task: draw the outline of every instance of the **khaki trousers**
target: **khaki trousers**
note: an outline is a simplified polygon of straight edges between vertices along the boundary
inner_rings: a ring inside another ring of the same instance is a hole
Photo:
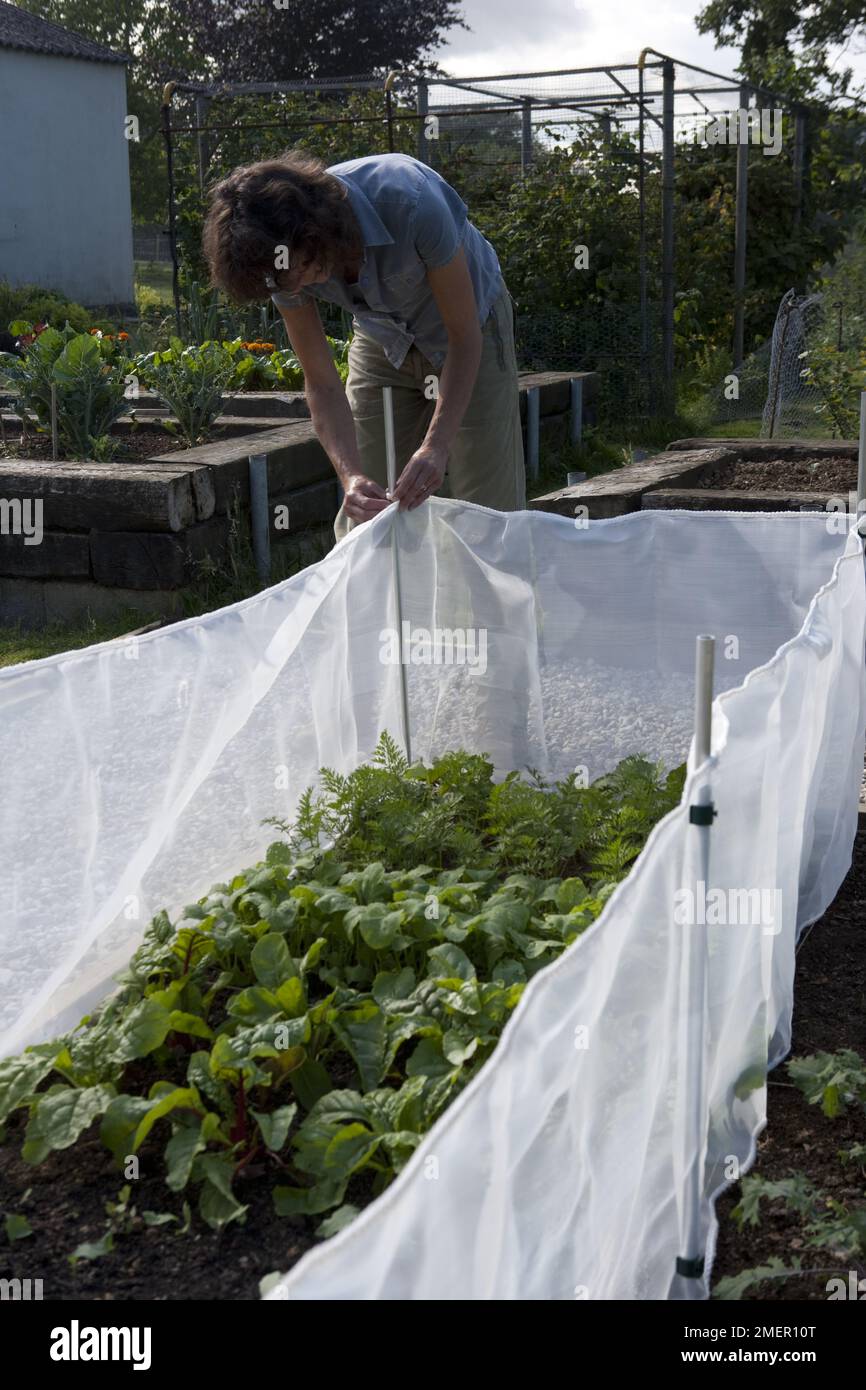
[[[525,508],[525,477],[511,299],[504,285],[482,327],[482,354],[474,389],[460,428],[450,449],[446,476],[437,493],[506,512]],[[423,441],[434,412],[437,371],[414,343],[399,369],[390,364],[380,343],[356,328],[349,350],[349,370],[346,392],[354,420],[363,473],[385,488],[387,483],[382,387],[392,386],[397,476]],[[346,516],[342,505],[333,527],[337,541],[358,524]]]

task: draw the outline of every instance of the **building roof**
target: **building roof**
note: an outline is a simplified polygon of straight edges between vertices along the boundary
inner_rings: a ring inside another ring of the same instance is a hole
[[[130,62],[129,58],[66,28],[38,17],[14,4],[0,2],[0,49],[13,49],[36,53],[75,58],[81,60],[124,64]]]

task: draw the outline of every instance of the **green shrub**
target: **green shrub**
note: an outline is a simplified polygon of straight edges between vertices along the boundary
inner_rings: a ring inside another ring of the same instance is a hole
[[[46,290],[34,285],[12,286],[0,280],[0,327],[8,330],[11,321],[23,319],[32,323],[47,322],[57,329],[62,329],[67,320],[76,332],[83,333],[95,324],[91,312],[58,291]]]

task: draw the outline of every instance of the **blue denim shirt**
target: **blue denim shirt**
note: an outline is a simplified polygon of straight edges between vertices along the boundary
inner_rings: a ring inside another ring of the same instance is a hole
[[[356,326],[379,341],[392,365],[400,367],[413,341],[437,370],[444,364],[448,337],[427,278],[427,270],[448,264],[462,244],[465,251],[481,325],[485,322],[503,284],[498,258],[492,246],[468,219],[468,208],[453,188],[432,169],[410,156],[393,153],[364,157],[330,166],[328,171],[344,183],[364,240],[364,255],[355,296],[339,275],[293,294],[277,290],[271,298],[278,307],[298,307],[313,296],[341,306],[354,315]]]

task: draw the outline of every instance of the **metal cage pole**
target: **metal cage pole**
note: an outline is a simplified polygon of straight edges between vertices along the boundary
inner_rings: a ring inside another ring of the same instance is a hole
[[[171,103],[173,94],[177,84],[169,81],[164,87],[161,107],[162,129],[166,152],[166,164],[168,183],[168,208],[169,236],[172,264],[172,284],[176,324],[178,335],[182,336],[178,261],[176,231],[176,215],[173,149],[171,122]]]
[[[672,410],[674,403],[674,346],[675,268],[674,255],[675,221],[674,195],[675,191],[675,143],[674,120],[675,98],[675,73],[673,61],[666,60],[663,69],[663,142],[662,165],[662,331],[664,394],[667,407]]]
[[[682,1253],[676,1260],[676,1273],[685,1279],[700,1279],[703,1275],[702,1225],[703,1191],[702,1159],[707,1119],[705,1045],[707,958],[707,941],[704,933],[693,920],[685,927],[681,1002],[685,1015],[682,1036],[682,1079],[681,1102],[684,1108],[683,1150],[686,1164],[683,1183],[683,1204]],[[706,762],[711,752],[711,734],[715,638],[707,634],[696,637],[695,660],[694,762],[696,771]],[[705,892],[709,871],[710,832],[715,814],[708,781],[704,780],[689,811],[689,824],[696,838],[695,853],[699,882]]]
[[[742,364],[744,353],[744,332],[748,187],[748,147],[749,132],[747,122],[738,116],[738,142],[736,150],[735,252],[734,257],[734,301],[733,366],[736,372]],[[750,88],[744,84],[740,89],[740,110],[747,113],[750,100]]]
[[[387,135],[389,152],[394,152],[394,132],[393,109],[392,87],[398,75],[396,71],[390,71],[386,78],[384,86],[386,102]]]
[[[412,763],[406,663],[403,647],[403,626],[398,531],[399,509],[392,521],[391,544],[394,605],[398,638],[397,645],[399,660],[400,687],[403,740],[407,762]],[[382,387],[387,475],[389,496],[393,496],[397,479],[392,387]]]

